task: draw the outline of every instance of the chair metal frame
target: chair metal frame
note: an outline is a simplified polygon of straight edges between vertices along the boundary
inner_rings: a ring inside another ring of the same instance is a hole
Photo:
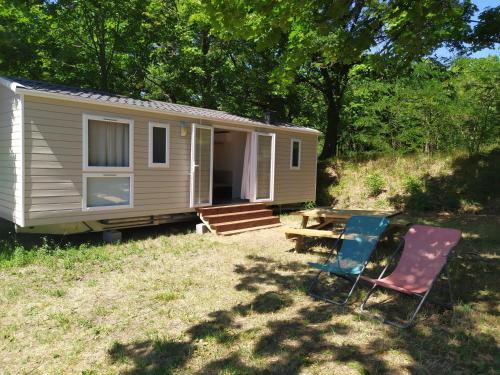
[[[453,306],[453,297],[450,274],[449,271],[448,263],[451,251],[446,255],[446,261],[434,278],[424,294],[418,293],[406,293],[389,288],[382,287],[382,288],[395,291],[396,292],[408,296],[420,298],[420,300],[410,319],[404,324],[402,324],[384,317],[382,318],[368,312],[366,305],[368,300],[380,285],[374,284],[367,294],[360,307],[360,312],[364,315],[381,321],[386,324],[388,324],[401,329],[406,329],[414,325],[416,316],[427,299],[432,288],[437,279],[442,275],[443,268],[447,276],[449,297],[451,306]],[[404,242],[404,238],[400,243],[396,250],[389,259],[387,264],[379,276],[377,280],[382,279],[385,273],[391,264],[392,261],[400,250],[403,248]],[[433,302],[437,301],[430,301]]]

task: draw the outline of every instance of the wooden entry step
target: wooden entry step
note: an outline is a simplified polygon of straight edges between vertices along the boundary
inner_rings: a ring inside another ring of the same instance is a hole
[[[273,217],[273,212],[269,209],[258,209],[260,210],[243,211],[239,212],[210,215],[204,216],[204,219],[208,221],[211,225],[221,223],[227,222],[244,220],[251,219],[269,217]]]
[[[252,228],[258,226],[262,226],[266,225],[277,224],[280,222],[278,217],[270,216],[271,217],[258,218],[226,222],[215,224],[210,224],[210,227],[214,229],[216,233],[220,233],[226,231],[231,231],[243,229]]]
[[[204,207],[200,207],[195,210],[199,213],[204,216],[224,214],[240,212],[245,211],[250,211],[257,210],[266,209],[266,206],[262,203],[239,203],[241,204],[225,205],[220,205]]]
[[[282,226],[281,221],[279,224],[275,224],[260,226],[258,226],[250,228],[236,230],[232,231],[228,231],[219,233],[219,235],[226,236],[243,233],[246,232],[273,228]]]
[[[197,209],[198,214],[202,221],[206,224],[210,231],[219,234],[227,235],[239,233],[251,230],[263,229],[281,225],[279,217],[273,216],[272,210],[268,209],[263,203],[244,203],[242,204],[226,205],[203,207]]]

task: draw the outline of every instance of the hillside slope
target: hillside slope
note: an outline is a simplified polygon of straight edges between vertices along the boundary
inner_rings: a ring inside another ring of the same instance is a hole
[[[333,205],[337,208],[390,209],[404,209],[410,211],[445,211],[461,213],[481,213],[494,214],[500,212],[500,147],[491,151],[470,157],[465,154],[445,155],[437,155],[385,156],[367,160],[347,160],[337,159],[319,165],[318,198],[318,205]]]

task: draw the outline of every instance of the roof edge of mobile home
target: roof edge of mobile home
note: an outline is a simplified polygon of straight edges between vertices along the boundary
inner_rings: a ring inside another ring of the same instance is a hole
[[[318,130],[287,123],[282,123],[270,124],[260,121],[240,116],[235,115],[222,111],[153,100],[149,100],[135,99],[123,96],[108,93],[96,90],[84,89],[63,85],[21,78],[3,77],[0,76],[0,84],[6,87],[15,93],[28,95],[48,97],[56,99],[69,100],[81,102],[89,102],[106,106],[132,108],[145,111],[170,114],[180,116],[187,116],[204,120],[209,120],[225,122],[237,123],[251,127],[266,128],[280,128],[296,132],[321,135],[322,133]]]

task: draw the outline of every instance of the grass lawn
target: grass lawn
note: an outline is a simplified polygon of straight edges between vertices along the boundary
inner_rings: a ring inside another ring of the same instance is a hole
[[[40,373],[129,374],[260,374],[268,373],[291,374],[462,373],[500,373],[500,357],[498,339],[500,335],[499,294],[500,216],[413,217],[414,222],[432,223],[463,229],[464,235],[451,264],[455,296],[458,301],[453,311],[428,305],[421,313],[416,328],[403,331],[360,316],[358,312],[360,300],[368,288],[362,285],[350,306],[338,307],[315,301],[304,293],[312,274],[306,262],[322,260],[332,242],[311,242],[306,253],[292,253],[293,243],[286,240],[279,229],[247,233],[226,238],[212,235],[196,236],[191,225],[174,225],[125,231],[123,243],[116,245],[100,245],[97,234],[62,239],[65,243],[54,244],[50,240],[35,246],[16,247],[4,222],[1,235],[4,240],[0,254],[0,374]],[[412,300],[398,296],[377,309],[404,313]],[[374,276],[395,243],[387,240],[378,251],[369,273]],[[378,294],[375,300],[384,301],[393,294]],[[283,222],[294,223],[296,217],[284,215]],[[437,285],[436,294],[442,293],[443,282]],[[22,237],[20,241],[27,242],[32,238]]]

